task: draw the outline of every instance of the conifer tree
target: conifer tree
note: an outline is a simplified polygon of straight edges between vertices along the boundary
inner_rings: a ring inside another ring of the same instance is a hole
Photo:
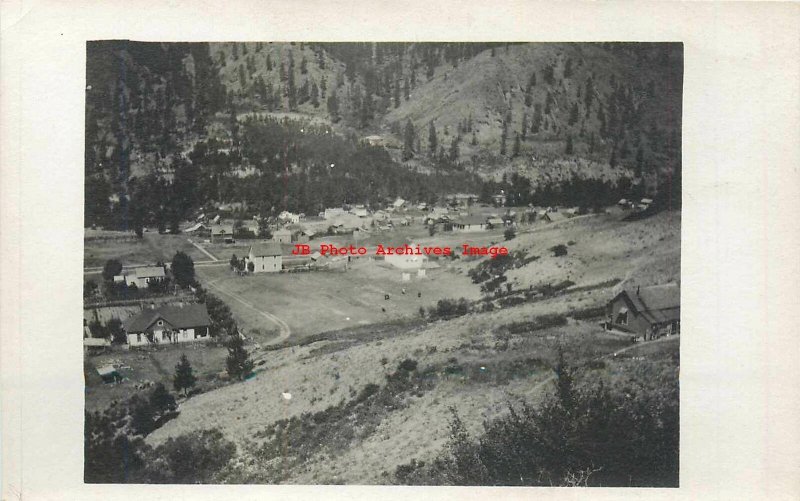
[[[429,144],[429,153],[431,158],[435,157],[438,143],[436,130],[434,122],[432,121],[429,127],[429,136],[428,140]]]
[[[244,343],[242,338],[238,333],[234,332],[230,336],[226,344],[229,353],[226,362],[227,371],[230,376],[243,380],[251,374],[253,369],[254,365],[247,351],[244,347]]]
[[[404,161],[411,159],[414,155],[414,146],[415,132],[413,124],[409,118],[406,124],[404,131],[404,144],[402,153],[402,157]]]
[[[396,108],[400,106],[400,85],[399,81],[395,81],[393,92],[394,105],[395,107]]]
[[[565,150],[565,154],[566,154],[570,155],[574,153],[573,139],[571,134],[567,136],[567,138]]]
[[[513,148],[512,156],[515,157],[519,156],[521,147],[521,145],[520,136],[518,132],[515,137]]]
[[[186,354],[183,354],[175,368],[175,373],[173,379],[173,384],[175,391],[183,391],[185,397],[189,390],[194,386],[197,380]]]
[[[335,89],[328,98],[327,103],[327,107],[330,117],[331,123],[338,123],[341,118],[339,112],[339,101]]]
[[[318,87],[316,83],[312,81],[311,90],[311,103],[314,108],[318,108],[320,103],[319,100],[319,91]]]
[[[578,103],[574,102],[571,108],[568,123],[569,125],[573,125],[577,123],[578,119],[579,112]]]

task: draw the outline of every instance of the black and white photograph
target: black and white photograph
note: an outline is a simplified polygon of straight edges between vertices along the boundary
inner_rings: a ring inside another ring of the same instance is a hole
[[[0,4],[0,497],[3,501],[230,500],[342,501],[475,500],[795,500],[800,498],[800,336],[800,230],[800,2],[598,2],[305,0],[160,1],[2,0]]]
[[[683,45],[678,42],[529,43],[509,42],[152,42],[95,39],[86,43],[83,332],[85,393],[84,481],[88,483],[333,484],[620,487],[679,487],[679,414]]]

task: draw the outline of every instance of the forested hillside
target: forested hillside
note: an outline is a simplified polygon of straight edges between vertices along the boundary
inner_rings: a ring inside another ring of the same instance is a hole
[[[625,192],[632,184],[638,192],[670,192],[673,205],[679,205],[682,78],[682,45],[676,44],[298,43],[238,43],[176,44],[112,41],[87,45],[86,170],[86,224],[131,228],[143,225],[174,226],[190,209],[215,201],[244,201],[260,213],[283,208],[313,213],[326,206],[350,202],[377,204],[391,196],[431,201],[443,193],[467,190],[487,196],[498,188],[517,193],[517,203],[536,203],[536,188],[589,205]]]

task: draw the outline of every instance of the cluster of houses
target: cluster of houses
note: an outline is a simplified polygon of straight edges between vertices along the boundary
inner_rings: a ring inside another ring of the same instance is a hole
[[[607,303],[607,320],[604,324],[606,329],[629,334],[636,339],[647,340],[680,333],[680,285],[676,283],[622,290]],[[157,307],[152,303],[124,321],[123,326],[128,347],[205,341],[211,338],[210,334],[211,320],[205,305],[201,303],[181,303],[175,304],[165,304]],[[256,273],[280,270],[280,248],[276,243],[252,245],[249,258],[256,264]],[[396,266],[403,269],[404,281],[410,280],[410,270],[416,270],[419,277],[425,276],[424,256],[400,256],[391,256]],[[109,346],[108,340],[92,338],[88,328],[84,325],[84,347],[88,351]]]
[[[616,204],[620,207],[624,209],[633,210],[644,211],[650,208],[654,202],[653,199],[647,198],[642,198],[638,203],[634,200],[630,200],[623,198]]]

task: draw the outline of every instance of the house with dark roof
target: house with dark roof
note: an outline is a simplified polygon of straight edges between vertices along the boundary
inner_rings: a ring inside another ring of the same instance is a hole
[[[114,276],[114,283],[124,283],[129,286],[134,285],[139,288],[146,288],[152,282],[164,281],[166,278],[165,270],[163,266],[144,266],[125,270],[121,275]]]
[[[475,215],[468,215],[470,216],[459,217],[453,224],[453,230],[456,231],[468,232],[487,231],[486,217]]]
[[[248,260],[254,264],[253,273],[271,272],[279,272],[282,268],[282,252],[281,245],[276,242],[265,242],[251,245],[248,254]]]
[[[152,306],[129,318],[123,324],[129,347],[165,343],[177,343],[206,340],[210,338],[209,331],[211,320],[204,304],[186,304],[182,303],[177,305],[163,305],[159,307]]]
[[[607,308],[609,316],[607,326],[611,329],[619,330],[631,333],[646,340],[668,335],[680,333],[680,287],[677,283],[645,287],[638,287],[632,290],[622,290],[610,301]]]
[[[223,241],[227,243],[233,242],[234,237],[233,224],[225,224],[225,225],[212,226],[211,234],[212,242],[216,242]]]

